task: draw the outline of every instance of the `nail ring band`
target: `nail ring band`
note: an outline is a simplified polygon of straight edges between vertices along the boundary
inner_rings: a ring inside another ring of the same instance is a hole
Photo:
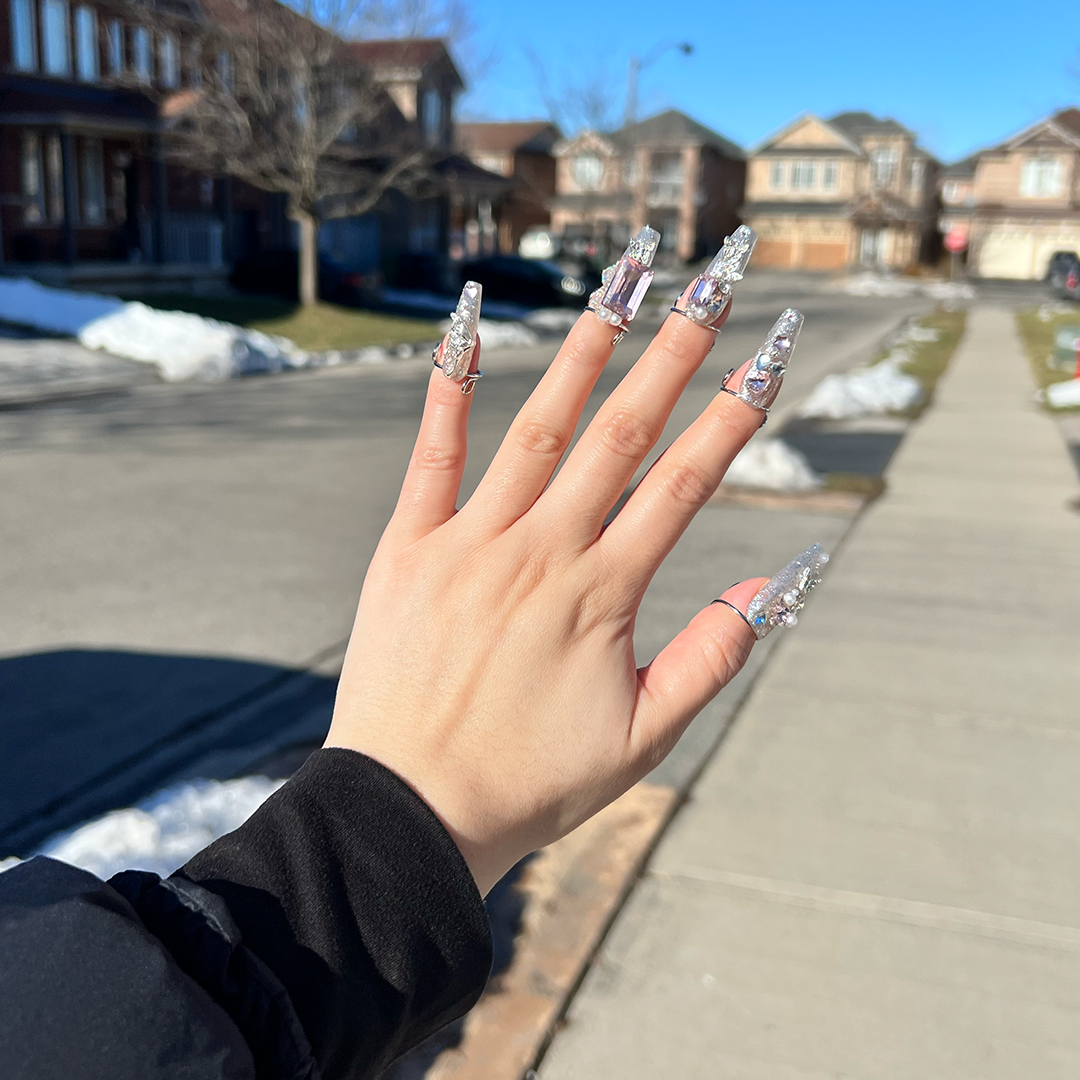
[[[752,625],[746,615],[731,603],[721,598],[719,598],[713,601],[714,604],[721,604],[729,608],[738,615],[756,637],[758,636]]]
[[[467,396],[472,393],[476,382],[483,377],[484,373],[479,370],[475,372],[469,372],[461,377],[461,391],[463,395]],[[444,370],[442,365],[438,359],[439,346],[438,345],[433,349],[432,358],[434,367]]]
[[[734,287],[743,277],[757,240],[757,233],[743,224],[726,238],[720,250],[704,272],[692,282],[685,294],[677,300],[671,310],[706,329],[718,330],[717,325],[730,303]]]

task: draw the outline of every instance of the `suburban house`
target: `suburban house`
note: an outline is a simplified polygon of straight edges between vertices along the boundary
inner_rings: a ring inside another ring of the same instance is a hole
[[[562,138],[559,129],[548,121],[457,123],[456,128],[458,148],[479,168],[507,179],[511,184],[494,206],[480,204],[476,218],[469,221],[463,245],[463,255],[515,252],[523,234],[531,227],[550,225],[550,204],[555,194],[556,163],[551,149]]]
[[[740,222],[738,210],[743,198],[746,162],[744,152],[734,143],[681,112],[672,109],[608,134],[588,130],[553,146],[556,163],[556,193],[551,205],[551,229],[565,238],[579,237],[596,242],[606,257],[623,245],[646,223],[661,231],[661,251],[686,262],[713,253]]]
[[[833,271],[854,265],[900,269],[936,255],[936,203],[938,162],[918,145],[914,134],[892,119],[878,119],[866,112],[847,112],[825,119],[806,114],[767,140],[749,156],[743,218],[760,234],[754,258],[757,265]]]
[[[941,196],[943,229],[964,228],[969,235],[968,272],[980,277],[1038,280],[1046,275],[1051,256],[1058,251],[1080,252],[1080,109],[1069,108],[1044,118],[998,146],[983,151],[944,171]]]
[[[210,66],[225,81],[229,55],[205,56],[205,27],[240,17],[236,0],[160,0],[150,5],[121,0],[9,0],[0,7],[0,259],[7,273],[27,273],[54,281],[191,281],[223,276],[231,263],[270,250],[295,247],[294,226],[286,217],[284,196],[255,189],[228,175],[199,175],[169,160],[168,104],[201,85]],[[444,151],[439,165],[446,183],[424,200],[389,193],[374,213],[328,224],[319,240],[325,253],[391,272],[406,253],[446,253],[456,198],[503,191],[506,183],[453,153],[453,101],[464,85],[443,43],[435,39],[350,43],[357,64],[368,66],[400,114],[400,123],[418,128],[418,143]]]

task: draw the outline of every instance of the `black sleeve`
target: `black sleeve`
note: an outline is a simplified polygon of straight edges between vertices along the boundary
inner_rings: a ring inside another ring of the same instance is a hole
[[[156,1080],[164,1076],[310,1078],[374,1077],[396,1056],[471,1007],[484,987],[491,959],[490,935],[480,896],[457,848],[434,814],[410,788],[384,767],[350,750],[321,750],[241,828],[208,847],[165,882],[147,873],[125,872],[104,885],[85,873],[39,859],[0,876],[0,903],[21,912],[27,903],[7,887],[13,874],[37,888],[38,906],[58,912],[80,906],[99,913],[58,952],[48,919],[25,920],[12,932],[0,922],[0,970],[16,949],[10,999],[1,995],[7,975],[0,975],[0,1034],[9,1024],[31,1067],[42,1015],[62,1033],[73,1011],[112,1017],[104,1044],[144,1055],[141,1067],[125,1058],[86,1068],[93,1045],[62,1040],[54,1055],[66,1061],[66,1070],[16,1072],[17,1077],[105,1077]],[[184,1031],[167,1031],[161,1016],[187,1017],[215,1065],[188,1056]],[[149,1008],[142,973],[159,968],[160,996],[172,1009]],[[74,892],[57,891],[56,875],[79,875]],[[57,1014],[50,995],[59,984],[68,1017]],[[31,1005],[16,1004],[28,987]]]

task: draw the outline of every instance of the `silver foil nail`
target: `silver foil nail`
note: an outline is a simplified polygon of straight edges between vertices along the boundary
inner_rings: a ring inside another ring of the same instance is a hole
[[[777,397],[785,373],[804,321],[802,314],[794,309],[787,309],[780,316],[765,339],[752,361],[743,374],[740,385],[736,388],[729,384],[735,372],[729,372],[722,384],[723,388],[753,407],[767,412]]]
[[[625,328],[635,317],[654,275],[651,266],[660,241],[660,233],[646,225],[630,242],[621,258],[603,271],[601,287],[591,294],[588,306],[601,320],[615,326]]]
[[[463,381],[468,376],[475,348],[482,296],[482,285],[473,281],[467,281],[462,291],[456,308],[451,317],[451,326],[443,342],[441,366],[444,376],[453,381]]]
[[[757,240],[757,232],[744,225],[736,229],[732,235],[726,238],[720,250],[705,271],[691,283],[690,292],[677,302],[674,309],[699,325],[712,328],[730,303],[734,287],[743,277]]]
[[[798,556],[767,582],[752,599],[747,608],[746,619],[758,639],[764,638],[777,626],[793,627],[798,623],[797,613],[803,606],[810,591],[820,583],[823,570],[830,557],[819,544],[814,544]]]

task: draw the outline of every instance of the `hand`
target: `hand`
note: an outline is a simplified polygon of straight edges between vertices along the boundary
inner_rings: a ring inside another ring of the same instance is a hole
[[[756,637],[739,613],[722,603],[706,606],[652,662],[638,669],[633,648],[635,617],[649,581],[697,511],[711,497],[733,458],[763,422],[763,412],[723,391],[657,461],[607,528],[603,523],[661,433],[675,403],[714,343],[714,332],[674,314],[600,409],[552,482],[590,392],[611,354],[615,330],[588,311],[581,315],[546,374],[519,412],[483,480],[463,508],[455,509],[466,458],[466,429],[472,398],[436,369],[431,376],[423,419],[397,507],[368,569],[345,662],[327,745],[361,750],[409,783],[442,820],[462,852],[483,894],[525,854],[566,834],[633,785],[668,753],[692,718],[742,668]],[[733,586],[723,598],[744,613],[764,578]]]

